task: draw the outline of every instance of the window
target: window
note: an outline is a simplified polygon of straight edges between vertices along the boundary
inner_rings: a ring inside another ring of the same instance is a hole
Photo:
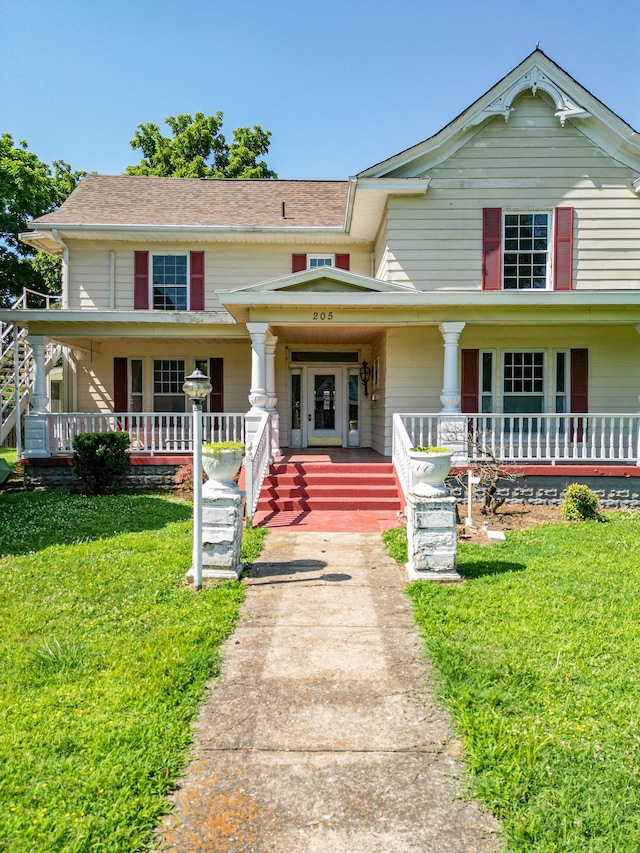
[[[154,310],[186,311],[188,307],[188,267],[186,254],[152,255],[152,306]]]
[[[314,269],[325,266],[333,267],[336,259],[334,255],[317,255],[309,254],[307,257],[307,261],[308,269]]]
[[[140,359],[129,359],[129,386],[130,390],[129,399],[129,412],[139,413],[144,411],[143,384],[143,361]]]
[[[505,213],[504,221],[503,288],[507,290],[536,289],[546,289],[548,280],[549,220],[549,213]]]
[[[480,380],[479,384],[480,392],[480,412],[484,414],[494,412],[494,397],[493,393],[494,383],[494,351],[482,351],[480,354]]]
[[[544,412],[545,408],[545,352],[505,352],[503,356],[503,412],[513,414],[522,414]]]
[[[155,412],[186,412],[185,395],[182,389],[185,379],[185,361],[180,359],[154,360],[153,369],[153,400]]]

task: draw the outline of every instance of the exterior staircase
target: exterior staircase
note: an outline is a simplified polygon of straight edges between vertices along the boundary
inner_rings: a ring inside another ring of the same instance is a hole
[[[17,360],[15,354],[16,346],[15,324],[1,322],[0,327],[0,446],[12,437],[15,444],[16,411],[18,407],[21,417],[27,412],[34,379],[33,359],[32,350],[27,338],[26,329],[19,328],[17,343]],[[55,308],[60,298],[25,289],[22,296],[10,307],[14,309],[33,307]],[[48,372],[56,361],[60,353],[60,347],[48,346],[46,368]],[[16,404],[16,377],[17,379],[19,407]],[[31,305],[32,298],[36,297],[35,305]]]
[[[335,461],[331,459],[318,461],[311,456],[308,462],[298,455],[294,460],[274,463],[263,484],[253,521],[255,525],[280,528],[287,526],[330,531],[350,530],[357,531],[386,529],[398,524],[398,515],[404,508],[392,464],[381,457],[379,462]],[[358,451],[349,451],[354,458]]]

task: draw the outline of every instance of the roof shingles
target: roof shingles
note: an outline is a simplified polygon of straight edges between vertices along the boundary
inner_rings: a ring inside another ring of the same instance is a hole
[[[127,225],[133,226],[252,227],[280,228],[341,227],[344,223],[347,188],[347,181],[193,179],[127,176],[107,176],[90,174],[85,176],[60,208],[33,221],[33,225],[68,226],[94,226]]]

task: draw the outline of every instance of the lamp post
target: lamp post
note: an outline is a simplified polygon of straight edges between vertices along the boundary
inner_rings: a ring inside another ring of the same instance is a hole
[[[183,391],[190,399],[192,403],[193,425],[193,542],[192,565],[194,576],[194,587],[197,592],[202,589],[202,402],[213,389],[208,376],[204,375],[199,369],[195,369],[193,373],[184,380]]]

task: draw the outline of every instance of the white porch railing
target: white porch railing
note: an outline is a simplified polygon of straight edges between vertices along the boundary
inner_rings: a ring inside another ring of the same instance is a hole
[[[263,483],[272,461],[271,454],[271,418],[269,413],[265,412],[258,423],[256,433],[250,446],[246,448],[245,465],[246,513],[246,526],[252,526],[253,515],[256,509]]]
[[[472,414],[450,415],[413,413],[393,415],[393,460],[404,488],[412,485],[408,451],[413,446],[451,446],[455,448],[454,465],[457,457],[467,463],[487,458],[487,453],[504,463],[576,464],[585,463],[627,464],[640,465],[640,415],[615,413],[587,414],[580,413],[562,414],[549,413],[520,415],[504,414]]]
[[[101,414],[79,413],[49,413],[38,416],[47,419],[49,430],[49,450],[54,456],[73,452],[73,440],[78,435],[89,432],[127,431],[131,437],[130,452],[150,455],[193,451],[193,419],[191,413],[119,413]],[[244,441],[244,413],[203,413],[203,441],[207,443],[217,441]]]

